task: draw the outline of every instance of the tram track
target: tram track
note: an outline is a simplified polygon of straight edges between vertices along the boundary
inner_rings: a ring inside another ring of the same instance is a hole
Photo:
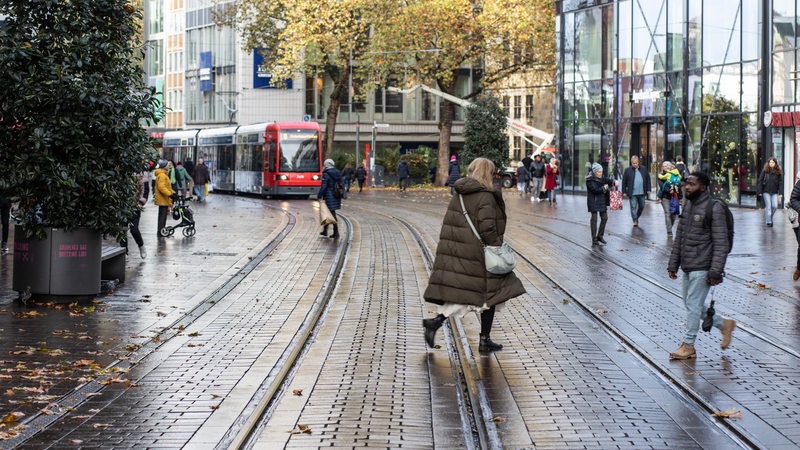
[[[675,388],[690,402],[694,403],[711,415],[722,410],[689,383],[674,375],[645,349],[640,346],[623,331],[618,328],[593,306],[582,300],[580,295],[576,294],[559,282],[556,276],[532,261],[523,253],[515,249],[517,256],[543,277],[556,289],[561,292],[568,301],[576,305],[596,323],[600,325],[643,362],[645,367],[648,367]],[[719,420],[714,422],[721,430],[742,443],[743,446],[751,448],[768,448],[762,444],[761,440],[733,421]],[[675,297],[680,298],[681,293],[655,280],[641,275],[616,259],[605,254],[593,251],[594,256],[614,265],[618,268],[657,288],[666,292]],[[744,326],[738,326],[737,330],[746,332],[755,338],[793,356],[798,357],[797,351],[772,340]],[[533,224],[525,225],[557,237],[591,253],[592,249],[561,233]],[[514,245],[514,241],[508,240]]]
[[[62,419],[92,398],[110,389],[111,384],[102,380],[113,378],[115,374],[127,372],[141,363],[183,332],[187,327],[194,323],[241,284],[278,246],[286,240],[298,222],[296,216],[285,208],[264,204],[263,206],[273,209],[285,215],[287,222],[265,246],[253,256],[234,274],[212,292],[175,320],[167,325],[142,331],[140,334],[152,333],[151,337],[140,345],[121,345],[110,350],[109,353],[116,352],[118,357],[103,367],[102,373],[107,374],[98,378],[85,381],[74,388],[71,392],[54,402],[61,406],[60,412],[49,411],[45,414],[41,412],[31,416],[21,423],[29,432],[20,433],[17,438],[7,440],[3,442],[15,448],[31,439],[40,431]],[[106,404],[111,404],[121,393],[109,397]]]
[[[516,251],[521,260],[539,274],[571,303],[575,305],[602,329],[606,331],[618,341],[668,386],[672,387],[676,394],[685,399],[686,404],[694,405],[709,415],[728,408],[721,408],[719,401],[737,400],[734,398],[718,397],[698,387],[696,383],[673,372],[675,368],[666,366],[644,347],[639,344],[593,306],[581,299],[582,295],[571,291],[571,289],[558,281],[558,277],[527,257],[524,252]],[[581,253],[597,259],[603,266],[613,265],[616,269],[626,272],[627,276],[649,285],[654,289],[664,293],[660,297],[670,298],[675,308],[682,308],[680,291],[663,283],[641,271],[632,269],[629,261],[623,261],[605,252],[597,250],[570,236],[559,227],[545,226],[528,221],[525,225],[529,230],[517,225],[512,225],[516,230],[512,233],[507,230],[506,236],[511,244],[519,248],[526,248],[522,241],[531,242],[555,237],[560,241],[579,249]],[[713,424],[723,433],[746,448],[769,448],[770,444],[765,444],[770,438],[762,434],[753,434],[748,427],[736,421],[721,419],[709,419]],[[791,358],[800,358],[800,353],[793,347],[770,337],[743,323],[739,320],[737,340],[758,340],[761,344],[753,344],[769,354],[785,355]],[[417,204],[415,207],[418,213],[440,214],[440,211]],[[744,287],[749,285],[746,279],[728,275],[728,281]],[[767,424],[757,417],[752,420],[759,424],[756,429]],[[575,221],[565,220],[565,222],[585,227],[585,223]],[[778,297],[784,297],[784,293],[778,291],[768,292]],[[548,220],[548,225],[554,221],[553,217],[539,216]],[[568,251],[561,245],[557,251]],[[526,234],[532,239],[524,239],[520,237]],[[536,230],[536,234],[531,234],[530,228]],[[625,235],[619,238],[626,239]]]
[[[274,412],[274,408],[285,394],[298,368],[319,330],[333,298],[350,247],[352,224],[344,214],[338,214],[339,222],[344,222],[347,226],[340,226],[341,236],[335,259],[328,272],[322,289],[313,306],[283,352],[278,362],[267,375],[244,410],[235,421],[235,425],[227,432],[215,447],[215,449],[248,449],[253,448],[263,428]]]

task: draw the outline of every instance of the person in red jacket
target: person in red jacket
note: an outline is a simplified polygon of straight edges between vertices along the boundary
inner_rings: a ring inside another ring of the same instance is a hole
[[[548,203],[552,205],[556,204],[557,177],[560,173],[559,160],[554,156],[545,167],[545,183],[544,187],[547,192]]]

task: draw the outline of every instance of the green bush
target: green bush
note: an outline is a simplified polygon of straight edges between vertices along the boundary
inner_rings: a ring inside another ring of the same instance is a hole
[[[156,123],[158,106],[152,91],[146,88],[142,77],[138,22],[141,18],[127,0],[3,0],[0,4],[0,16],[6,16],[6,29],[0,32],[0,143],[0,165],[3,171],[0,190],[19,203],[22,223],[26,235],[43,237],[45,226],[67,229],[87,227],[106,235],[125,236],[127,221],[136,209],[134,177],[155,154],[143,124]]]

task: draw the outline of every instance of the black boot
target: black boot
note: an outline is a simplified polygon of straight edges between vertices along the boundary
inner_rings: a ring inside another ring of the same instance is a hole
[[[327,231],[328,227],[329,226],[325,225],[320,233],[321,236],[323,236],[327,237]]]
[[[338,226],[339,225],[335,224],[333,226],[333,233],[330,237],[334,239],[340,238],[339,237]]]
[[[434,348],[434,339],[437,331],[442,325],[446,319],[445,315],[439,314],[435,318],[427,319],[423,319],[424,333],[425,340],[427,344],[430,348]]]
[[[479,352],[492,352],[502,350],[503,346],[492,341],[488,334],[481,334],[479,344]]]

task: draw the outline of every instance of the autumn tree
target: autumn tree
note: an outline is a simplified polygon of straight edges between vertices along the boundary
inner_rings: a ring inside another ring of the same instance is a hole
[[[366,50],[369,36],[368,11],[375,3],[363,0],[270,0],[240,0],[217,17],[217,22],[234,28],[242,34],[244,40],[243,49],[261,48],[264,55],[264,64],[278,81],[289,79],[297,73],[313,75],[322,73],[328,76],[333,83],[326,119],[325,150],[327,154],[332,151],[338,114],[342,98],[349,88],[349,69],[351,59],[357,59]]]
[[[552,85],[555,60],[554,3],[546,0],[487,0],[478,2],[466,0],[409,0],[402,8],[392,7],[397,3],[386,1],[372,11],[377,13],[371,21],[374,27],[373,36],[370,41],[371,51],[365,53],[361,61],[364,71],[372,71],[374,77],[384,84],[398,73],[404,73],[406,85],[419,83],[433,85],[448,94],[467,99],[475,97],[484,90],[499,86],[511,76],[516,76],[523,85],[535,85],[545,80]],[[439,122],[440,129],[436,184],[441,185],[446,181],[455,104],[444,101]],[[459,70],[468,67],[478,68],[482,75],[479,83],[474,83],[467,92],[457,92]]]

